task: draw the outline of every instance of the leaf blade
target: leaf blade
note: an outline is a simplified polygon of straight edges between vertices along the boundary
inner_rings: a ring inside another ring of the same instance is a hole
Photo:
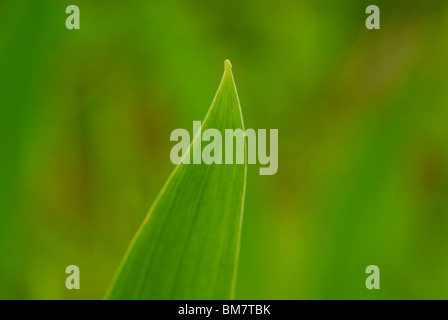
[[[227,299],[232,298],[235,283],[244,201],[246,178],[246,159],[243,164],[178,164],[155,201],[151,209],[133,240],[122,262],[120,270],[108,295],[108,299]],[[213,127],[223,133],[225,129],[244,129],[241,109],[232,73],[230,62],[226,60],[224,74],[212,104],[202,124],[201,132]],[[201,139],[199,134],[193,139]]]

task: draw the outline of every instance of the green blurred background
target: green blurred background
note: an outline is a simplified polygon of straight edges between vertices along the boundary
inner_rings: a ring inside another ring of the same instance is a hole
[[[279,128],[279,171],[274,176],[259,176],[258,165],[249,166],[236,299],[373,299],[448,298],[448,1],[241,1],[44,1],[0,1],[0,299],[101,299],[130,241],[174,166],[168,157],[173,144],[168,137],[173,129],[182,127],[191,131],[192,121],[204,119],[222,75],[224,59],[231,59],[242,106],[246,128]],[[72,264],[80,266],[81,290],[65,289],[65,267]],[[381,30],[367,30],[365,8],[374,3],[381,9]],[[365,268],[373,263],[381,269],[381,290],[367,290]],[[72,3],[80,6],[81,30],[67,30],[65,8]]]

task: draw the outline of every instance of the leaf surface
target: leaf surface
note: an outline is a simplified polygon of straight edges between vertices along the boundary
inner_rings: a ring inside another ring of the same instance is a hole
[[[233,297],[242,221],[246,179],[246,154],[243,164],[193,164],[181,163],[176,167],[153,204],[151,209],[131,243],[118,271],[107,297],[111,299],[229,299]],[[234,81],[230,62],[226,60],[224,74],[212,104],[202,124],[201,131],[211,128],[218,129],[222,136],[222,151],[223,163],[225,158],[225,129],[244,129],[241,109]],[[202,141],[202,149],[209,142]],[[200,135],[196,135],[193,139],[200,139]],[[246,149],[244,141],[244,153]]]

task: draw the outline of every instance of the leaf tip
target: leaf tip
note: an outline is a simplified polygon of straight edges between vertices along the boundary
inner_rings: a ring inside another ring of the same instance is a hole
[[[224,63],[225,64],[225,68],[229,68],[232,69],[232,67],[231,63],[229,59],[226,59]]]

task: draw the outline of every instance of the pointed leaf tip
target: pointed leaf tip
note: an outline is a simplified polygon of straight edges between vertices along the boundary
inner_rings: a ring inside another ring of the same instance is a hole
[[[229,59],[226,59],[225,61],[225,65],[226,69],[228,66],[231,70],[232,69],[232,65]]]

